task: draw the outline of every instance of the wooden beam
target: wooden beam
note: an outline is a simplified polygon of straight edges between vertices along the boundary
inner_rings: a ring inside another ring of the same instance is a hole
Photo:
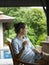
[[[0,0],[0,6],[8,6],[6,7],[12,6],[16,6],[14,7],[19,6],[42,6],[41,2],[39,1],[41,0]],[[45,0],[43,0],[44,4],[45,5],[46,5],[45,2]]]
[[[49,37],[49,10],[48,3],[49,5],[49,0],[46,0],[46,5],[47,9],[46,7],[47,19],[47,34]]]

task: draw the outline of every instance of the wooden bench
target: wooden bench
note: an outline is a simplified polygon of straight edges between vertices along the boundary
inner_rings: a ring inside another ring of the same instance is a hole
[[[20,60],[17,60],[14,53],[12,46],[12,43],[8,41],[7,45],[9,46],[12,57],[13,63],[13,65],[44,65],[46,64],[42,61],[38,62],[39,63],[35,63],[33,64],[24,62]]]

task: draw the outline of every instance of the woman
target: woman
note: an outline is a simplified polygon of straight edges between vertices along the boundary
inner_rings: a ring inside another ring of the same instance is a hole
[[[15,54],[17,59],[24,61],[24,62],[33,63],[35,62],[35,59],[40,59],[41,58],[40,54],[36,51],[34,47],[26,35],[27,35],[27,25],[25,23],[21,22],[14,24],[15,30],[16,35],[17,34],[15,38],[12,40],[12,44],[14,51]]]

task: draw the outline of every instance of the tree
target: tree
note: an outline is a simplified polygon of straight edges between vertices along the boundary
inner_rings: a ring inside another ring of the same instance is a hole
[[[37,41],[42,41],[43,40],[42,36],[45,36],[43,37],[45,38],[47,34],[46,20],[46,17],[42,8],[40,9],[36,8],[24,7],[2,7],[4,8],[0,8],[0,11],[2,11],[7,15],[14,16],[15,18],[16,19],[12,22],[11,27],[9,31],[9,37],[12,38],[15,36],[14,27],[13,28],[14,23],[21,22],[19,21],[25,22],[28,26],[28,36],[34,45],[36,44],[40,44],[41,43]],[[42,40],[39,39],[42,38]],[[14,35],[13,36],[13,34],[14,34]],[[43,35],[43,34],[44,34],[45,35]]]

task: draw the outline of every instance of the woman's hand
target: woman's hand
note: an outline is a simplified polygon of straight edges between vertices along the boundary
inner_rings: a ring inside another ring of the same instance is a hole
[[[25,48],[28,43],[29,42],[25,41],[23,43],[23,48]]]
[[[33,49],[35,53],[43,55],[41,54],[43,53],[35,49]]]

